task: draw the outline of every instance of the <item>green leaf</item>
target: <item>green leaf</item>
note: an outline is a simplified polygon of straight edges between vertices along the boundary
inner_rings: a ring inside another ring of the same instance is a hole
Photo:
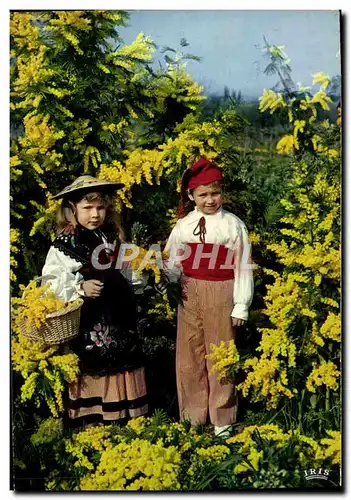
[[[313,394],[310,398],[311,407],[314,409],[316,408],[317,402],[317,395],[315,394]]]
[[[175,64],[175,61],[167,55],[165,55],[165,61],[169,64]]]
[[[160,52],[163,53],[169,51],[173,52],[174,53],[178,52],[174,49],[168,46],[164,46],[161,50],[160,48]]]

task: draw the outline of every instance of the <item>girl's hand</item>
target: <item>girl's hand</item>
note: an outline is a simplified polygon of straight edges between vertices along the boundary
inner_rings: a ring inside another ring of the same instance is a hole
[[[233,317],[232,318],[232,326],[242,326],[245,322],[245,320]]]
[[[84,282],[83,282],[82,286],[81,286],[86,296],[91,298],[95,298],[99,297],[102,291],[103,287],[104,286],[102,282],[98,280],[89,280]]]

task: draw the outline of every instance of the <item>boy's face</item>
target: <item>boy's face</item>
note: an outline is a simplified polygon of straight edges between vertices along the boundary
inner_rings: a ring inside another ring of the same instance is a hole
[[[195,202],[197,208],[203,213],[208,215],[213,214],[221,207],[222,203],[222,192],[221,187],[215,184],[211,184],[207,185],[200,185],[194,189],[192,195],[189,194],[189,198]]]
[[[106,207],[102,200],[98,199],[90,202],[84,198],[75,204],[76,211],[75,215],[77,220],[84,228],[92,230],[96,229],[102,225],[105,219],[106,215]]]

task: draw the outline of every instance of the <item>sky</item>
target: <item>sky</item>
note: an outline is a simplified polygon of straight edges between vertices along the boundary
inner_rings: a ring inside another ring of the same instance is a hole
[[[196,81],[205,87],[205,92],[222,94],[225,86],[232,90],[241,91],[244,97],[258,97],[264,88],[270,88],[278,81],[276,76],[269,77],[263,74],[267,61],[262,50],[264,45],[263,34],[271,45],[285,46],[285,51],[291,60],[292,74],[293,80],[304,85],[311,85],[311,75],[321,71],[331,76],[340,75],[340,30],[339,11],[335,10],[246,10],[170,10],[132,10],[130,14],[130,27],[120,29],[120,34],[125,43],[131,43],[140,31],[149,36],[161,48],[166,45],[176,49],[180,47],[180,39],[185,37],[190,45],[184,50],[202,58],[202,62],[188,61],[187,70]],[[154,53],[156,61],[162,59],[163,55],[159,51]]]

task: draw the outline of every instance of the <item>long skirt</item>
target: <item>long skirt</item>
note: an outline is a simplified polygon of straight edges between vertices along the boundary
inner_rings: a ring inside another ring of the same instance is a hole
[[[237,414],[237,397],[235,388],[232,383],[219,381],[216,373],[210,375],[209,373],[213,365],[212,361],[204,356],[211,353],[210,343],[217,345],[222,341],[228,341],[234,338],[235,330],[232,326],[231,317],[233,306],[233,280],[219,281],[200,280],[187,277],[182,277],[184,301],[183,305],[178,307],[177,346],[176,344],[176,371],[178,400],[181,419],[188,419],[193,423],[205,424],[208,417],[213,425],[222,426],[235,423]]]
[[[143,415],[148,412],[147,395],[145,380],[144,368],[140,368],[129,372],[127,371],[111,375],[96,377],[89,375],[83,375],[75,382],[70,384],[68,398],[68,416],[72,427],[84,425],[89,423],[118,421],[129,417],[131,418]]]

